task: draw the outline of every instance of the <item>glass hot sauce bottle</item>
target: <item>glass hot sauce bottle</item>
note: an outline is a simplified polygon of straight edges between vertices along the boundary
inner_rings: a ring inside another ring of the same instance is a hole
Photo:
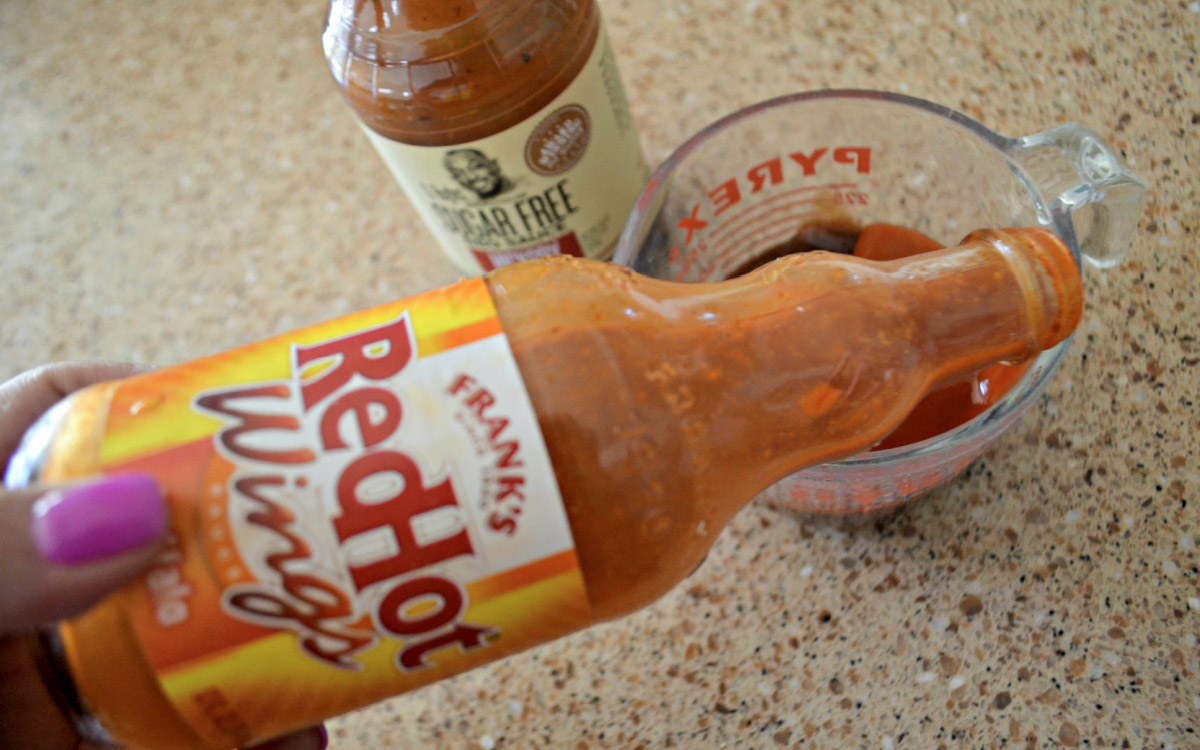
[[[591,0],[333,0],[322,39],[335,82],[377,150],[449,258],[471,276],[519,260],[554,254],[607,259],[647,174],[633,121],[598,6]]]
[[[1023,360],[1065,339],[1078,323],[1082,305],[1080,278],[1071,253],[1052,233],[1037,228],[976,232],[957,247],[884,263],[820,252],[785,257],[736,279],[713,284],[678,284],[643,277],[611,264],[561,257],[514,264],[459,284],[206,358],[79,391],[46,415],[8,465],[7,483],[60,482],[107,472],[150,472],[166,490],[171,509],[172,544],[155,570],[82,615],[43,633],[39,644],[51,685],[89,739],[114,739],[133,748],[221,749],[260,742],[649,605],[695,569],[732,516],[762,489],[793,470],[863,452],[893,430],[925,393],[994,362]]]

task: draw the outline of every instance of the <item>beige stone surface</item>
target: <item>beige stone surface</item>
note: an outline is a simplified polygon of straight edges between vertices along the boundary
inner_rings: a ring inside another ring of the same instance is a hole
[[[1200,355],[1197,279],[1200,169],[1200,3],[1183,1],[1036,3],[992,1],[601,0],[648,158],[655,164],[684,138],[721,115],[770,96],[823,87],[862,87],[904,92],[959,109],[1007,136],[1029,134],[1070,120],[1088,124],[1122,152],[1150,187],[1148,206],[1126,263],[1105,273],[1088,271],[1086,317],[1063,369],[1038,405],[957,482],[889,517],[851,527],[754,503],[735,520],[696,575],[646,611],[331,722],[332,748],[680,748],[1198,747],[1200,728],[1198,518]],[[320,2],[231,3],[35,2],[5,0],[0,15],[0,377],[53,359],[98,358],[173,363],[453,280],[457,274],[441,256],[330,84],[318,41],[325,9]]]

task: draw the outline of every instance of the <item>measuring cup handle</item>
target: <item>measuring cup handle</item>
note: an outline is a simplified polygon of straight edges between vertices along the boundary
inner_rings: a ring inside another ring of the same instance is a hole
[[[1070,217],[1081,254],[1093,265],[1103,268],[1115,266],[1124,258],[1137,227],[1146,197],[1146,184],[1131,172],[1120,156],[1091,129],[1076,123],[1068,123],[1046,131],[1014,140],[1009,155],[1045,200],[1045,209],[1051,215],[1043,217],[1049,222],[1054,213],[1064,212]]]

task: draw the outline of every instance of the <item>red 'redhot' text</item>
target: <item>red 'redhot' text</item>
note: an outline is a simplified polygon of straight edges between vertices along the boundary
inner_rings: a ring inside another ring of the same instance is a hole
[[[339,338],[293,348],[292,381],[237,387],[201,395],[195,402],[197,410],[218,417],[225,423],[214,438],[217,448],[240,468],[230,481],[230,510],[244,508],[244,522],[273,534],[275,551],[261,560],[274,579],[230,586],[223,599],[229,613],[257,624],[297,631],[301,648],[311,657],[340,668],[361,669],[354,656],[377,642],[381,631],[404,642],[394,661],[403,671],[425,667],[427,654],[453,645],[464,651],[484,646],[492,630],[460,621],[469,604],[466,592],[454,581],[436,574],[437,565],[475,551],[465,527],[432,540],[416,534],[414,523],[425,514],[459,507],[451,479],[428,481],[415,459],[392,442],[405,417],[401,401],[389,383],[408,367],[415,350],[408,313],[389,323]],[[282,493],[287,486],[304,486],[315,469],[333,470],[337,507],[330,531],[344,551],[365,535],[391,539],[384,552],[343,557],[352,592],[313,572],[313,549]],[[363,613],[352,605],[365,590],[379,586],[376,611]],[[377,629],[364,627],[362,614],[369,614]],[[243,558],[250,559],[255,550],[242,549]]]

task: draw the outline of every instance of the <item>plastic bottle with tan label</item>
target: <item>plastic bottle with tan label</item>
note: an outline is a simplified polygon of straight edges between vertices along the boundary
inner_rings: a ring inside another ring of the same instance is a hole
[[[648,174],[615,61],[595,0],[535,0],[517,3],[491,0],[333,0],[322,42],[335,80],[377,150],[449,258],[465,272],[473,275],[521,260],[556,254],[608,259],[625,219]]]

